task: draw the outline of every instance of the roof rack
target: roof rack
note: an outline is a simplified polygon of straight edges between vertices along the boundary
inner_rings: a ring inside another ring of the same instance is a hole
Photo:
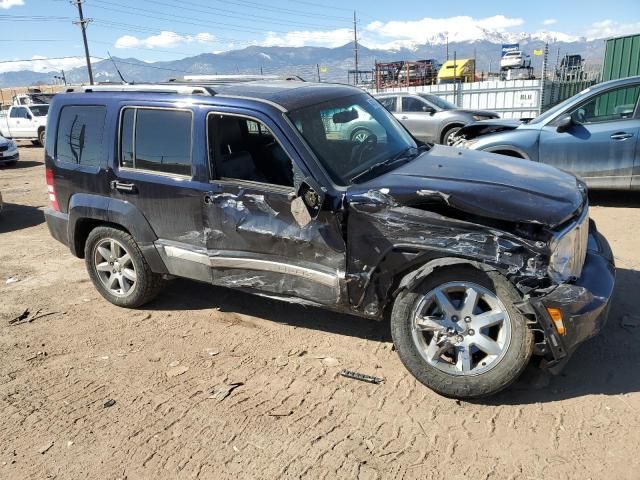
[[[149,92],[173,94],[194,95],[213,96],[216,92],[206,86],[196,85],[172,84],[126,84],[122,85],[96,85],[67,88],[66,93],[79,92],[89,93],[94,92]]]

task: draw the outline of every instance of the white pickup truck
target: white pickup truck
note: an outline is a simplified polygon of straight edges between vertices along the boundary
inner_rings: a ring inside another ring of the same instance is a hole
[[[6,138],[37,141],[44,146],[45,130],[49,105],[45,104],[35,105],[29,105],[11,106],[9,109],[0,111],[0,135]]]

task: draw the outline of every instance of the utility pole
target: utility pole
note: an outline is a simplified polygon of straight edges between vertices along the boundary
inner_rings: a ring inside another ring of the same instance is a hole
[[[353,20],[354,32],[354,48],[355,68],[354,85],[357,85],[358,81],[358,71],[359,67],[358,56],[358,51],[357,28],[357,24],[356,11],[354,10]]]
[[[449,58],[449,47],[448,34],[446,34],[446,59],[448,62]]]
[[[86,61],[88,72],[90,86],[94,84],[93,77],[87,38],[86,33],[86,25],[91,22],[91,19],[84,19],[82,7],[83,0],[76,0],[71,3],[75,3],[78,9],[79,21],[74,23],[80,26],[82,33],[83,38]]]

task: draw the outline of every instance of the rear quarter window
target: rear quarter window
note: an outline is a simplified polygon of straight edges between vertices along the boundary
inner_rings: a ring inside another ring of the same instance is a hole
[[[106,106],[64,106],[60,113],[56,138],[55,155],[57,161],[61,162],[92,166],[100,165],[104,136],[104,128],[106,113]]]

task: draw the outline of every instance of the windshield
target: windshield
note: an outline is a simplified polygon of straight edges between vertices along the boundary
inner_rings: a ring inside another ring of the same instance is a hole
[[[536,124],[545,121],[545,120],[554,116],[559,112],[566,108],[570,104],[576,101],[577,96],[582,96],[589,92],[590,88],[588,88],[574,96],[573,96],[556,105],[550,109],[540,115],[529,122],[531,124]]]
[[[418,154],[418,146],[411,136],[379,102],[365,93],[339,98],[294,110],[288,114],[289,118],[335,183],[344,187],[366,176],[370,177],[389,169],[396,160],[409,158],[408,152],[413,152],[414,156]]]
[[[31,106],[29,107],[34,116],[38,117],[45,116],[48,114],[49,105],[40,105],[38,106]]]
[[[444,110],[448,110],[457,109],[458,107],[444,99],[444,98],[433,95],[425,94],[418,94],[420,96],[428,101],[437,107]]]

